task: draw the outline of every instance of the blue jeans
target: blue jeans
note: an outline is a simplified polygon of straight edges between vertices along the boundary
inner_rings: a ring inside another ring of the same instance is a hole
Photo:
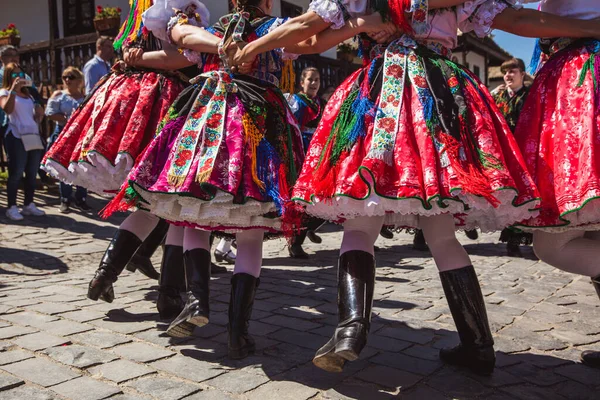
[[[70,202],[72,198],[73,190],[72,185],[61,182],[60,185],[60,193],[61,201],[66,202]],[[87,196],[87,189],[79,186],[76,186],[75,199],[78,203],[79,202],[85,201]],[[49,150],[54,143],[57,139],[62,129],[61,126],[56,125],[55,129],[51,136],[50,136],[48,140],[47,149]]]
[[[10,133],[4,137],[4,145],[8,158],[8,167],[9,175],[7,185],[8,208],[16,205],[17,196],[17,192],[24,173],[25,173],[24,192],[25,196],[24,201],[24,205],[28,205],[33,202],[37,172],[40,166],[41,159],[43,154],[42,150],[34,150],[26,152],[21,139],[16,138]]]
[[[70,202],[72,198],[73,190],[73,186],[62,182],[60,184],[60,191],[61,201],[66,202]],[[80,186],[76,186],[75,197],[76,202],[85,202],[87,195],[87,189]]]

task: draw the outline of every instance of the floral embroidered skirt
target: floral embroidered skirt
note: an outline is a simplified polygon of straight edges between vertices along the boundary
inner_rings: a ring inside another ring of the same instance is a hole
[[[82,186],[101,195],[112,195],[119,190],[138,156],[150,142],[154,135],[158,124],[185,86],[180,79],[163,75],[155,72],[137,72],[119,73],[114,72],[104,78],[71,117],[56,141],[46,155],[42,164],[49,173],[63,182]]]
[[[541,210],[539,216],[517,224],[519,228],[530,228],[556,232],[572,229],[598,229],[600,225],[600,74],[600,42],[589,40],[578,42],[554,54],[537,74],[522,112],[515,132],[528,168],[538,187],[541,195]]]
[[[444,57],[423,48],[390,45],[384,56],[377,57],[365,68],[354,73],[338,88],[327,105],[323,118],[311,142],[302,171],[293,191],[294,200],[303,206],[308,213],[332,221],[340,221],[360,216],[385,215],[384,224],[401,228],[419,228],[419,217],[448,213],[454,214],[457,229],[479,228],[487,232],[499,230],[515,222],[536,214],[538,192],[528,172],[515,140],[487,89],[472,73]]]
[[[193,79],[194,85],[184,90],[170,110],[166,119],[161,123],[163,127],[140,158],[129,176],[129,188],[109,205],[110,211],[126,209],[133,205],[146,209],[158,216],[176,224],[229,233],[250,229],[265,229],[268,233],[277,234],[282,231],[281,215],[291,202],[291,189],[303,163],[303,155],[301,135],[293,116],[281,92],[276,86],[245,75],[232,78],[222,72],[210,72]]]

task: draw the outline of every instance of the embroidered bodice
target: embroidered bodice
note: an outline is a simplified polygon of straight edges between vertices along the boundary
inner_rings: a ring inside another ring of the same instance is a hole
[[[482,38],[491,32],[491,27],[494,17],[508,7],[520,8],[523,2],[519,0],[478,0],[468,1],[461,5],[446,9],[428,10],[428,0],[413,0],[411,10],[406,10],[413,12],[412,26],[414,30],[414,38],[420,42],[430,44],[439,44],[448,49],[454,49],[458,43],[458,30],[464,33],[473,31]],[[315,12],[326,21],[331,23],[333,28],[339,28],[344,25],[344,18],[359,16],[373,12],[369,9],[367,0],[312,0],[308,10]]]

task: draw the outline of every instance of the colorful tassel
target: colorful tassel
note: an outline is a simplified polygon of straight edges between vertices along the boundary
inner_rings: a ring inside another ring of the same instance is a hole
[[[119,51],[124,47],[143,40],[146,35],[143,28],[142,15],[144,12],[152,6],[152,0],[130,0],[130,9],[127,20],[122,26],[114,42],[114,46],[115,50]]]
[[[262,138],[263,134],[256,126],[248,113],[245,113],[242,118],[242,124],[243,124],[246,141],[247,146],[251,149],[251,172],[253,181],[259,186],[262,191],[266,190],[265,189],[265,183],[258,178],[257,171],[257,149]]]
[[[280,81],[280,88],[284,93],[288,93],[292,94],[295,92],[295,88],[296,76],[292,60],[284,60],[283,64],[281,80]]]
[[[534,48],[531,60],[530,61],[529,72],[531,75],[535,75],[538,71],[540,65],[542,54],[540,39],[537,39]]]
[[[120,211],[123,212],[130,210],[131,208],[135,206],[139,198],[139,196],[135,190],[129,186],[129,182],[126,181],[117,195],[101,210],[99,214],[102,219],[107,219],[113,214]]]

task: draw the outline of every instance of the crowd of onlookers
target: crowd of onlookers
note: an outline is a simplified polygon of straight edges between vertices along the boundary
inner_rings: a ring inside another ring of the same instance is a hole
[[[57,139],[72,113],[83,101],[85,97],[102,77],[110,71],[114,53],[112,39],[102,36],[96,43],[96,53],[92,59],[85,64],[83,72],[71,65],[62,71],[62,88],[55,91],[45,104],[32,79],[20,66],[19,51],[13,46],[0,46],[0,136],[7,159],[8,168],[6,217],[15,221],[23,220],[27,216],[44,216],[45,212],[36,207],[34,200],[37,174],[46,175],[39,169],[44,153]],[[84,211],[91,210],[86,201],[87,193],[86,188],[78,187],[74,191],[72,185],[60,183],[60,211],[67,214],[72,206]],[[42,137],[40,125],[45,115],[53,123],[54,128],[47,138]],[[21,207],[17,207],[17,194],[22,181],[24,186],[24,200]]]

